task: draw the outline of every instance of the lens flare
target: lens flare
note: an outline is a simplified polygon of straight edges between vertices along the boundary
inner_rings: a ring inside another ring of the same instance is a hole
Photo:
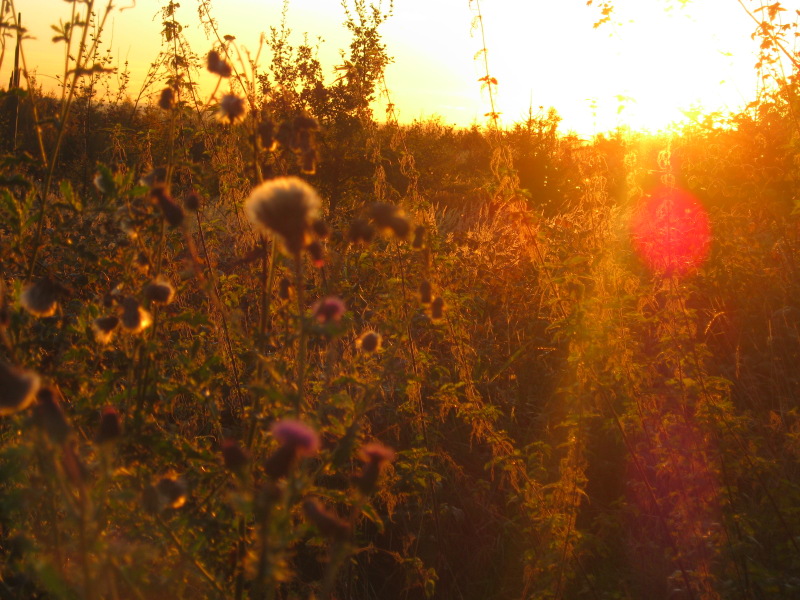
[[[683,276],[693,273],[703,264],[709,253],[711,234],[708,213],[697,198],[688,191],[668,186],[660,186],[642,198],[635,209],[631,223],[631,233],[633,245],[638,255],[653,272],[666,276],[674,275]]]

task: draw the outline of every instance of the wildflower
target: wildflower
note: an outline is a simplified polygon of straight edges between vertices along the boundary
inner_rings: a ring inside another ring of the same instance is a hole
[[[175,93],[173,89],[169,87],[166,88],[161,91],[159,99],[158,105],[162,110],[168,111],[174,108],[175,104]]]
[[[107,406],[102,410],[98,429],[94,439],[97,444],[104,444],[115,441],[121,434],[120,414],[116,408],[112,406]]]
[[[36,403],[33,408],[33,415],[34,423],[43,430],[52,441],[59,444],[63,444],[73,429],[68,422],[59,401],[60,394],[56,389],[49,387],[45,387],[38,390],[36,397]]]
[[[104,345],[109,343],[113,337],[113,333],[119,323],[120,319],[116,316],[109,316],[107,317],[100,317],[94,320],[92,327],[95,339],[97,343]]]
[[[415,249],[419,249],[423,247],[424,242],[425,230],[425,226],[420,225],[415,228],[414,233],[414,237],[412,243],[412,247]]]
[[[433,301],[431,305],[431,318],[435,320],[437,319],[441,319],[443,315],[444,301],[439,295]]]
[[[365,220],[360,218],[352,221],[348,233],[348,238],[351,243],[370,243],[374,237],[375,232],[373,227]]]
[[[356,476],[354,479],[360,491],[365,495],[370,495],[375,491],[380,474],[387,463],[394,459],[394,452],[389,448],[379,443],[369,443],[361,448],[359,454],[361,459],[365,465],[360,475]]]
[[[0,417],[9,415],[26,409],[32,402],[35,397],[40,385],[40,381],[38,375],[32,372],[18,370],[0,360]]]
[[[250,453],[245,449],[235,440],[226,440],[223,441],[221,450],[225,467],[234,472],[240,472],[250,463]]]
[[[299,421],[291,420],[284,420],[275,423],[271,429],[274,437],[280,442],[281,446],[264,461],[265,472],[274,480],[286,476],[294,465],[299,459],[316,453],[319,447],[319,439],[317,433],[307,425]]]
[[[175,291],[173,287],[163,276],[160,276],[147,284],[143,290],[143,295],[148,301],[156,303],[167,304],[171,303],[173,300],[175,295]]]
[[[425,280],[420,283],[419,289],[420,297],[420,301],[425,304],[431,303],[432,299],[432,287],[430,281]]]
[[[338,297],[331,296],[321,300],[315,304],[312,310],[315,317],[319,323],[324,324],[331,322],[339,322],[346,310],[344,302]]]
[[[37,317],[49,317],[55,314],[58,307],[58,295],[62,290],[61,286],[48,277],[43,277],[35,282],[28,284],[23,291],[20,297],[20,303],[28,312]]]
[[[263,229],[277,234],[281,238],[284,248],[288,254],[298,257],[302,251],[313,239],[313,224],[317,219],[321,202],[315,190],[299,178],[293,177],[272,179],[255,188],[246,202],[245,207],[251,222]]]
[[[323,535],[329,538],[340,540],[346,539],[350,532],[350,525],[330,511],[316,498],[310,497],[304,500],[303,505],[303,511],[308,519],[319,531]]]
[[[232,73],[232,66],[224,60],[216,50],[211,50],[207,56],[207,67],[210,72],[218,75],[221,77],[226,78],[230,77]]]
[[[152,324],[152,318],[149,312],[140,307],[139,303],[135,298],[127,297],[122,300],[123,311],[121,319],[121,323],[124,329],[130,333],[135,334],[139,333],[148,327]]]
[[[356,347],[361,350],[368,353],[375,352],[380,348],[382,340],[381,336],[377,333],[373,331],[367,331],[359,337],[356,343]]]
[[[222,123],[226,123],[232,125],[243,121],[246,113],[246,104],[244,99],[232,94],[226,94],[221,98],[219,105],[219,110],[217,117]]]

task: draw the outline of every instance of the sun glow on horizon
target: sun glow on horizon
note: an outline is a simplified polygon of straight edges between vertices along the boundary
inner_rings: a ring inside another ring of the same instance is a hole
[[[750,38],[754,25],[736,3],[725,0],[691,0],[679,8],[677,0],[615,0],[615,21],[594,29],[596,11],[579,0],[535,4],[513,0],[486,0],[482,5],[490,72],[498,81],[497,108],[506,127],[553,106],[562,119],[560,130],[585,135],[621,128],[656,131],[701,112],[738,110],[755,97],[755,43]],[[393,61],[385,73],[392,99],[403,122],[440,116],[443,122],[463,126],[486,124],[487,99],[478,80],[485,74],[474,56],[480,49],[480,35],[469,29],[475,14],[466,0],[401,0],[379,31]],[[106,31],[107,45],[122,67],[128,59],[131,70],[132,96],[158,51],[161,25],[157,0],[141,0],[127,11],[115,11]],[[341,63],[340,51],[350,44],[341,5],[317,0],[291,0],[287,16],[293,44],[300,44],[306,31],[312,45],[317,45],[327,82],[335,80],[335,66]],[[221,34],[236,35],[238,44],[255,55],[261,33],[280,23],[280,1],[262,5],[251,0],[220,0],[214,7]],[[39,83],[55,85],[54,76],[63,65],[63,50],[50,44],[50,25],[59,19],[45,8],[50,0],[29,0],[23,20],[36,40],[26,40],[29,68],[38,70]],[[214,44],[203,33],[192,7],[180,7],[179,17],[195,52],[202,57]],[[0,81],[8,81],[9,58],[7,52]],[[211,76],[202,73],[201,84],[214,88]],[[374,114],[381,120],[384,105],[377,101]],[[261,56],[265,67],[270,57]]]

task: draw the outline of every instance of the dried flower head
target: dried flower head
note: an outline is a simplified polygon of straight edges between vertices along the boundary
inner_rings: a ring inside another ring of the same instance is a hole
[[[199,210],[201,203],[201,199],[199,195],[196,191],[190,191],[184,199],[184,207],[188,210],[194,212]]]
[[[223,441],[221,450],[225,467],[231,471],[236,472],[242,471],[249,463],[251,458],[250,453],[235,440],[228,439]]]
[[[318,529],[320,533],[326,537],[337,540],[342,540],[347,538],[350,533],[350,525],[346,522],[330,511],[316,498],[310,497],[304,500],[303,505],[303,511],[310,522]]]
[[[263,121],[258,124],[258,139],[262,148],[266,151],[271,152],[275,150],[277,146],[277,141],[275,138],[275,124],[269,117],[265,117]]]
[[[127,297],[122,300],[123,313],[121,317],[121,324],[126,331],[133,334],[139,333],[148,327],[152,324],[152,318],[149,312],[140,307],[139,303],[135,298]]]
[[[20,303],[28,312],[37,317],[49,317],[55,314],[58,307],[58,296],[62,292],[63,288],[58,284],[48,277],[44,277],[27,285],[20,296]]]
[[[294,177],[272,179],[255,188],[245,203],[245,208],[251,222],[263,229],[278,234],[287,253],[296,257],[300,255],[301,251],[313,240],[313,223],[317,220],[321,202],[315,190],[301,179]]]
[[[369,210],[369,216],[378,228],[382,230],[391,230],[398,238],[403,239],[407,238],[412,226],[402,210],[397,207],[387,203],[377,202],[372,205]]]
[[[432,287],[430,282],[424,279],[420,284],[419,288],[420,300],[423,304],[427,304],[431,303],[432,299]]]
[[[177,227],[182,224],[184,217],[183,209],[174,201],[164,186],[156,186],[151,191],[151,196],[162,212],[164,218],[171,227]]]
[[[227,78],[231,76],[232,72],[232,68],[230,64],[222,58],[216,50],[211,50],[207,56],[207,67],[209,72],[219,75],[220,77]]]
[[[357,218],[352,221],[348,233],[348,240],[352,243],[369,243],[374,239],[375,231],[373,227],[365,219]]]
[[[334,296],[330,296],[319,301],[313,306],[312,311],[314,316],[320,324],[325,324],[332,322],[339,322],[346,310],[344,302],[339,298]]]
[[[55,388],[49,387],[42,387],[37,393],[36,398],[36,402],[33,408],[33,420],[37,427],[41,428],[52,441],[58,444],[62,444],[71,433],[72,429],[61,407],[60,399],[61,395]]]
[[[106,317],[99,317],[93,321],[92,328],[96,342],[103,345],[110,343],[113,337],[113,334],[120,320],[117,316],[108,316]]]
[[[40,385],[40,379],[34,372],[18,370],[0,360],[0,417],[9,415],[26,409],[32,402],[35,397]]]
[[[437,319],[441,319],[443,316],[444,301],[442,297],[437,296],[431,304],[431,318],[435,320]]]
[[[412,247],[415,249],[419,249],[423,247],[424,243],[425,234],[426,230],[424,226],[418,225],[414,231],[414,237],[412,243]]]
[[[369,353],[377,351],[381,346],[382,339],[380,335],[373,331],[367,331],[356,340],[356,347],[365,352]]]
[[[225,94],[220,101],[217,117],[221,122],[232,125],[243,121],[245,117],[247,109],[245,100],[233,94]]]
[[[365,445],[360,449],[359,454],[361,459],[365,464],[361,474],[355,477],[354,480],[360,491],[365,495],[370,495],[375,491],[380,474],[386,464],[394,459],[395,454],[391,449],[377,442],[373,442]]]
[[[121,423],[119,411],[114,406],[107,406],[102,411],[100,417],[100,422],[94,439],[97,444],[104,444],[112,442],[121,436]]]
[[[171,303],[173,301],[175,294],[175,290],[168,280],[162,276],[157,277],[157,278],[145,285],[143,291],[143,295],[148,301],[156,303],[167,304]]]
[[[158,105],[162,110],[168,111],[174,108],[175,104],[175,93],[173,89],[168,87],[163,89],[159,97]]]

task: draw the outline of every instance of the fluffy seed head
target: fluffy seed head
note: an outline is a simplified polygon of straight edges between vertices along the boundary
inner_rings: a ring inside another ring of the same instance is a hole
[[[163,304],[168,304],[172,302],[175,295],[175,291],[173,287],[163,276],[160,276],[147,284],[143,290],[143,295],[148,301]]]
[[[226,94],[221,98],[219,105],[219,110],[216,117],[223,123],[230,124],[235,124],[243,121],[247,111],[246,104],[244,99],[232,94]]]
[[[152,318],[149,312],[140,307],[138,302],[135,298],[127,297],[122,301],[123,311],[121,321],[123,327],[128,333],[136,334],[141,332],[152,324]]]
[[[315,190],[301,179],[294,177],[272,179],[255,188],[244,205],[250,221],[263,230],[277,234],[280,238],[287,253],[297,257],[301,252],[313,239],[313,224],[317,220],[321,202]]]
[[[96,341],[100,344],[104,345],[110,343],[113,337],[113,333],[119,323],[120,319],[116,316],[109,316],[107,317],[100,317],[94,320],[92,327]]]
[[[20,303],[28,312],[37,317],[49,317],[55,314],[58,307],[58,296],[61,290],[60,286],[48,277],[45,277],[27,285],[20,296]]]
[[[380,348],[382,339],[380,335],[373,331],[367,331],[359,337],[356,343],[356,347],[361,350],[368,353],[374,352]]]
[[[9,415],[26,409],[32,402],[35,397],[40,385],[39,377],[35,373],[16,369],[0,360],[0,417]]]

